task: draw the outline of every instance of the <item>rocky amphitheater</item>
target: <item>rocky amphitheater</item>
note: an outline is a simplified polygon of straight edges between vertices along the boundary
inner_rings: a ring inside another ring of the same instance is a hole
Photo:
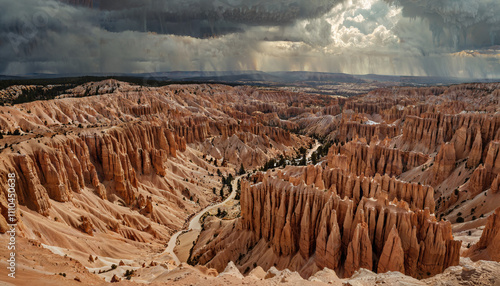
[[[136,85],[111,79],[68,88],[56,98],[15,104],[12,100],[37,86],[12,86],[0,91],[4,104],[0,108],[0,176],[2,184],[0,203],[1,285],[143,285],[500,285],[500,84],[485,83],[430,87],[400,87],[376,89],[360,96],[348,97],[301,93],[271,88],[214,84],[191,84],[154,87]],[[15,279],[9,279],[9,258],[15,253]],[[15,230],[15,250],[8,249],[12,231]],[[15,182],[15,196],[8,189],[12,175]]]

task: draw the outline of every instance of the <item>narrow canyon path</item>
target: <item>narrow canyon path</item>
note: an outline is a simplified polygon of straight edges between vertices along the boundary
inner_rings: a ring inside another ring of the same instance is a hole
[[[200,232],[202,228],[200,220],[204,213],[209,212],[213,210],[222,206],[235,198],[236,194],[237,186],[237,182],[245,175],[236,176],[232,182],[233,190],[230,194],[224,201],[217,204],[208,206],[199,212],[189,221],[188,228],[180,230],[173,235],[170,239],[165,250],[162,254],[167,254],[172,257],[176,265],[180,265],[181,262],[178,257],[175,253],[174,250],[176,246],[178,237],[184,232],[195,231]],[[306,154],[306,160],[309,160],[314,152],[322,145],[316,139],[313,146]]]
[[[314,152],[319,148],[320,145],[321,147],[321,143],[318,142],[318,140],[315,140],[315,143],[311,149],[309,149],[309,150],[306,154],[306,160],[309,160]]]
[[[176,245],[177,239],[183,232],[190,231],[201,231],[202,227],[201,226],[200,219],[203,214],[219,207],[220,207],[235,198],[237,187],[237,181],[240,180],[243,175],[239,175],[233,179],[232,183],[233,189],[229,196],[225,200],[220,203],[213,205],[208,206],[202,210],[197,213],[190,221],[187,229],[183,229],[177,232],[171,237],[163,254],[167,254],[170,255],[176,264],[176,265],[180,265],[180,261],[176,254],[175,255],[174,249]]]

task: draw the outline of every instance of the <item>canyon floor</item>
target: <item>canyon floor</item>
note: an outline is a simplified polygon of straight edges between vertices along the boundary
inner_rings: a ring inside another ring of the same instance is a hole
[[[0,108],[0,176],[2,184],[0,195],[0,285],[101,285],[112,283],[119,285],[375,285],[500,285],[500,83],[461,84],[448,86],[378,88],[361,95],[348,97],[296,92],[263,87],[192,84],[151,87],[113,80],[105,80],[74,86],[10,86],[0,91],[3,104]],[[55,98],[41,100],[32,94],[53,89],[59,91]],[[16,223],[15,250],[6,248],[11,240],[12,221]],[[15,278],[9,277],[8,260],[15,253]],[[16,193],[8,192],[12,183]]]

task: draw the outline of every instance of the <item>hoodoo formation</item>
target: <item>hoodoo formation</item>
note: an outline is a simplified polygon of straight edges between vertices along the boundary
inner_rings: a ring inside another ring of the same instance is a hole
[[[0,240],[8,244],[11,218],[15,214],[18,247],[19,285],[28,284],[35,279],[68,285],[98,285],[104,281],[121,283],[222,284],[272,285],[282,283],[350,285],[399,282],[415,285],[435,285],[436,281],[447,281],[452,285],[470,281],[476,285],[487,285],[500,275],[500,84],[488,83],[430,87],[379,88],[360,96],[348,97],[292,92],[285,89],[213,84],[164,85],[160,87],[142,86],[115,80],[107,80],[72,86],[10,86],[0,92],[4,105],[0,107],[0,175],[6,187],[9,173],[15,174],[16,195],[14,200],[5,187],[0,193]],[[36,96],[24,103],[14,104],[19,97],[52,89],[61,91],[55,99],[43,100]],[[7,276],[3,265],[0,275]]]

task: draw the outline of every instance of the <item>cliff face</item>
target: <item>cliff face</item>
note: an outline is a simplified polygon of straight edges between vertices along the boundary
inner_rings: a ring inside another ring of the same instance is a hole
[[[476,133],[476,135],[469,153],[469,158],[468,158],[466,166],[470,168],[476,167],[481,161],[482,159],[482,150],[483,152],[482,138],[479,129]],[[465,154],[468,150],[470,140],[467,140],[470,136],[466,136],[467,139],[466,139],[464,144],[465,146],[461,148],[457,146],[458,151],[462,151],[463,150]],[[457,139],[457,144],[459,144],[465,140],[458,140]],[[460,159],[463,156],[459,156]],[[463,130],[463,126],[461,129]]]
[[[470,199],[476,196],[480,193],[487,189],[491,189],[493,193],[497,193],[498,189],[500,170],[499,141],[495,140],[496,141],[491,141],[484,157],[484,164],[481,164],[475,168],[472,174],[468,183],[468,187],[470,191]],[[469,167],[474,168],[479,161],[477,160]],[[467,162],[468,167],[471,160],[470,157]]]
[[[205,254],[198,259],[199,263],[218,268],[222,267],[225,259],[237,259],[233,255],[251,245],[259,244],[262,240],[271,247],[276,258],[281,264],[306,276],[313,272],[311,266],[307,261],[313,260],[317,268],[328,267],[347,277],[361,267],[375,270],[379,268],[383,271],[397,267],[402,269],[400,262],[403,261],[404,271],[407,275],[418,277],[441,272],[448,266],[458,264],[460,242],[452,240],[450,222],[439,222],[427,211],[410,212],[407,204],[398,201],[390,202],[386,199],[371,199],[364,197],[356,205],[352,200],[302,184],[295,186],[281,179],[265,177],[262,182],[252,185],[246,181],[242,182],[240,227],[239,234],[232,234],[226,237],[218,237],[206,246],[210,249],[218,249],[210,255]],[[220,246],[237,237],[239,242],[234,241],[229,249],[224,251]],[[388,262],[386,256],[393,252],[398,256],[393,265]],[[400,245],[391,231],[394,227],[400,238]],[[398,254],[398,245],[403,250]],[[289,261],[284,265],[283,260]]]
[[[500,262],[500,208],[497,208],[494,213],[489,216],[485,227],[483,231],[479,241],[468,250],[465,254],[465,256],[468,256],[475,260],[482,259],[492,260]]]
[[[342,120],[339,125],[334,138],[338,140],[343,142],[352,140],[356,138],[365,138],[369,144],[374,138],[376,140],[380,139],[391,138],[397,135],[398,129],[396,125],[392,124],[390,125],[382,123],[368,124],[364,124],[361,122],[355,122],[346,120]]]
[[[359,175],[363,174],[367,176],[372,176],[376,173],[383,175],[386,174],[390,176],[395,175],[399,175],[408,170],[421,165],[429,159],[429,156],[421,153],[400,151],[399,149],[389,148],[388,141],[373,141],[369,146],[364,139],[357,139],[342,145],[337,143],[331,147],[328,154],[328,166],[332,168],[338,168],[343,169],[355,174]]]
[[[140,125],[117,128],[105,133],[93,133],[85,132],[78,136],[56,137],[56,140],[46,140],[45,144],[33,144],[28,148],[24,149],[23,155],[14,154],[10,156],[9,168],[14,168],[19,179],[20,203],[40,213],[45,215],[49,204],[47,199],[62,202],[71,201],[74,193],[80,193],[86,186],[90,186],[101,199],[106,199],[109,194],[117,194],[128,206],[134,203],[139,183],[136,175],[147,175],[154,174],[165,177],[166,171],[164,164],[168,157],[175,157],[178,150],[184,146],[181,138],[177,137],[177,143],[172,132],[145,123]]]
[[[435,159],[434,160],[435,162],[432,168],[433,177],[432,181],[432,185],[437,185],[446,179],[455,168],[456,157],[454,145],[453,143],[449,143],[445,144],[442,144],[440,149]]]
[[[447,114],[425,113],[420,116],[406,116],[405,121],[402,126],[402,140],[404,144],[404,148],[426,152],[434,152],[443,142],[454,142],[457,154],[459,159],[466,157],[472,151],[472,160],[469,165],[476,164],[483,147],[483,142],[489,142],[499,137],[498,131],[500,127],[500,115],[478,114]]]
[[[390,271],[397,271],[405,274],[404,263],[404,251],[402,247],[402,243],[395,225],[391,230],[387,239],[380,257],[377,270],[378,273],[382,273]]]
[[[33,161],[30,157],[21,155],[13,157],[20,171],[23,175],[18,182],[19,187],[18,198],[18,202],[44,215],[48,215],[48,210],[50,206],[49,198],[48,194],[40,184],[40,180]],[[12,167],[6,170],[13,171],[16,169]],[[4,215],[6,220],[7,216]],[[5,173],[6,178],[7,173]]]
[[[381,96],[384,93],[383,90],[379,90],[375,91],[369,92],[366,99],[361,101],[361,100],[356,101],[356,100],[346,102],[344,109],[350,109],[357,113],[376,114],[381,114],[385,110],[389,109],[397,105],[401,106],[405,106],[413,103],[416,101],[409,99],[403,99],[399,98],[395,99],[385,98]],[[372,102],[369,98],[373,96],[377,98]]]
[[[184,137],[187,143],[203,142],[202,141],[211,136],[217,135],[224,139],[226,139],[236,134],[243,134],[248,133],[263,137],[268,140],[272,140],[280,144],[289,145],[292,143],[290,133],[282,129],[274,127],[266,126],[256,122],[255,120],[247,119],[240,122],[236,121],[233,119],[212,121],[205,117],[201,118],[194,118],[190,117],[171,123],[179,137]]]
[[[295,167],[287,166],[283,171],[279,170],[276,176],[290,182],[295,186],[304,183],[307,185],[313,185],[320,190],[324,189],[338,195],[342,198],[347,197],[357,204],[363,197],[376,199],[381,198],[386,198],[391,201],[395,199],[406,202],[411,210],[422,210],[428,208],[432,214],[435,210],[434,191],[431,186],[415,183],[411,183],[399,180],[386,174],[383,176],[377,173],[374,177],[364,176],[365,175],[358,176],[345,170],[337,168],[328,168],[324,170],[321,166],[314,166],[310,165],[306,167]]]

